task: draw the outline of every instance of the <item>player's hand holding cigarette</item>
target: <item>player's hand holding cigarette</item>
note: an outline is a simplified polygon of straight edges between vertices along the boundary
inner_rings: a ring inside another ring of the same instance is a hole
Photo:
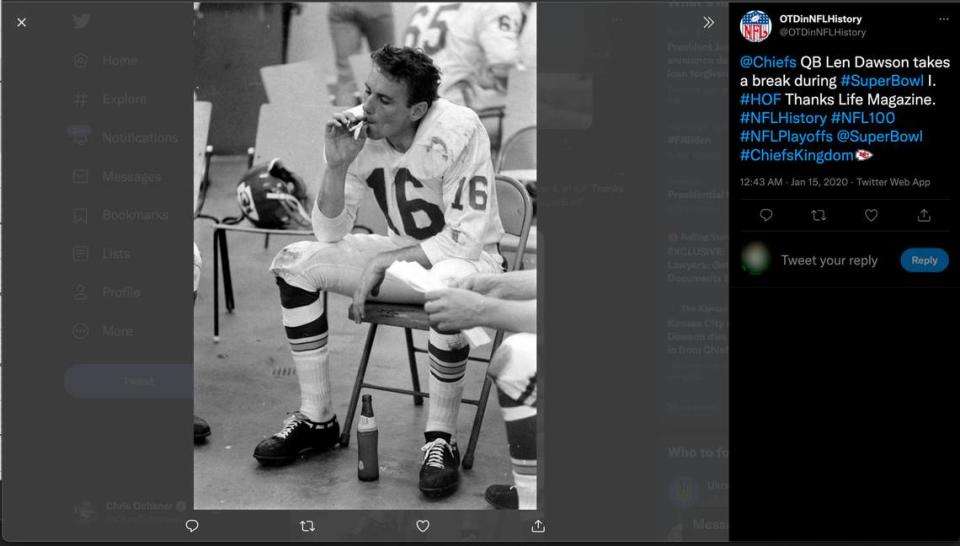
[[[328,166],[334,168],[344,168],[351,164],[361,150],[366,139],[365,122],[365,117],[362,106],[358,106],[345,111],[337,113],[326,123],[324,157]]]

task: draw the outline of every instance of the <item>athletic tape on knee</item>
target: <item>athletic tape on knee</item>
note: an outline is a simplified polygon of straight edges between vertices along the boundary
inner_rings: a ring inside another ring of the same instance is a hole
[[[536,373],[535,364],[521,359],[512,349],[510,345],[504,344],[496,351],[487,372],[494,380],[497,386],[499,399],[502,407],[526,406],[535,408],[537,395],[536,388]]]

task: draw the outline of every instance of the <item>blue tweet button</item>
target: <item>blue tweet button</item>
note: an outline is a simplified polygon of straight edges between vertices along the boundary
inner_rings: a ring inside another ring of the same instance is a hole
[[[944,271],[949,263],[949,257],[946,251],[940,248],[909,248],[902,253],[900,263],[904,270],[913,273],[938,273]]]

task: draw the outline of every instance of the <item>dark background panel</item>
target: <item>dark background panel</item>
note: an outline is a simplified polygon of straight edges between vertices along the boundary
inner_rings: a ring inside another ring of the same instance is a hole
[[[738,199],[755,195],[736,184],[740,176],[899,176],[916,173],[934,178],[934,190],[925,195],[949,198],[939,228],[953,229],[956,193],[951,159],[957,114],[954,90],[938,86],[936,108],[896,108],[901,129],[924,127],[929,140],[919,147],[876,145],[876,163],[811,165],[737,162],[737,116],[731,116],[731,249],[732,254],[730,412],[731,539],[736,540],[850,540],[951,541],[960,536],[960,509],[955,492],[960,484],[956,462],[955,405],[956,366],[953,313],[959,297],[955,267],[943,274],[919,275],[903,272],[898,255],[908,247],[941,247],[956,255],[956,233],[866,232],[745,233],[740,230],[758,227],[751,217],[758,202]],[[736,4],[731,6],[731,114],[739,114],[739,56],[745,54],[799,55],[892,57],[935,56],[958,57],[951,24],[941,25],[934,19],[942,13],[957,21],[956,5],[813,5],[786,4]],[[749,276],[738,267],[740,249],[751,240],[764,240],[778,261],[780,253],[833,255],[873,253],[884,261],[876,272],[795,272],[776,264],[764,276]],[[868,42],[835,39],[787,40],[778,35],[779,14],[861,14],[868,33]],[[764,44],[747,43],[739,34],[738,18],[751,9],[764,9],[774,20],[774,32]],[[826,75],[845,73],[881,74],[927,72],[919,69],[883,70],[821,70]],[[930,30],[909,38],[902,33],[905,19]],[[954,72],[936,71],[938,83],[956,85]],[[900,201],[881,211],[889,218],[910,204]],[[782,108],[787,110],[829,112],[835,108]],[[878,196],[863,192],[832,194],[866,198]],[[877,89],[883,94],[931,91]],[[787,209],[810,204],[773,202]],[[849,218],[836,227],[856,227]]]

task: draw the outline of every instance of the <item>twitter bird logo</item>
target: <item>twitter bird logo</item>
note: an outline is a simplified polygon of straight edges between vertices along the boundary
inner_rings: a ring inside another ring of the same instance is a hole
[[[90,13],[85,13],[80,15],[73,15],[73,25],[75,30],[79,30],[85,28],[89,24],[90,18]]]

